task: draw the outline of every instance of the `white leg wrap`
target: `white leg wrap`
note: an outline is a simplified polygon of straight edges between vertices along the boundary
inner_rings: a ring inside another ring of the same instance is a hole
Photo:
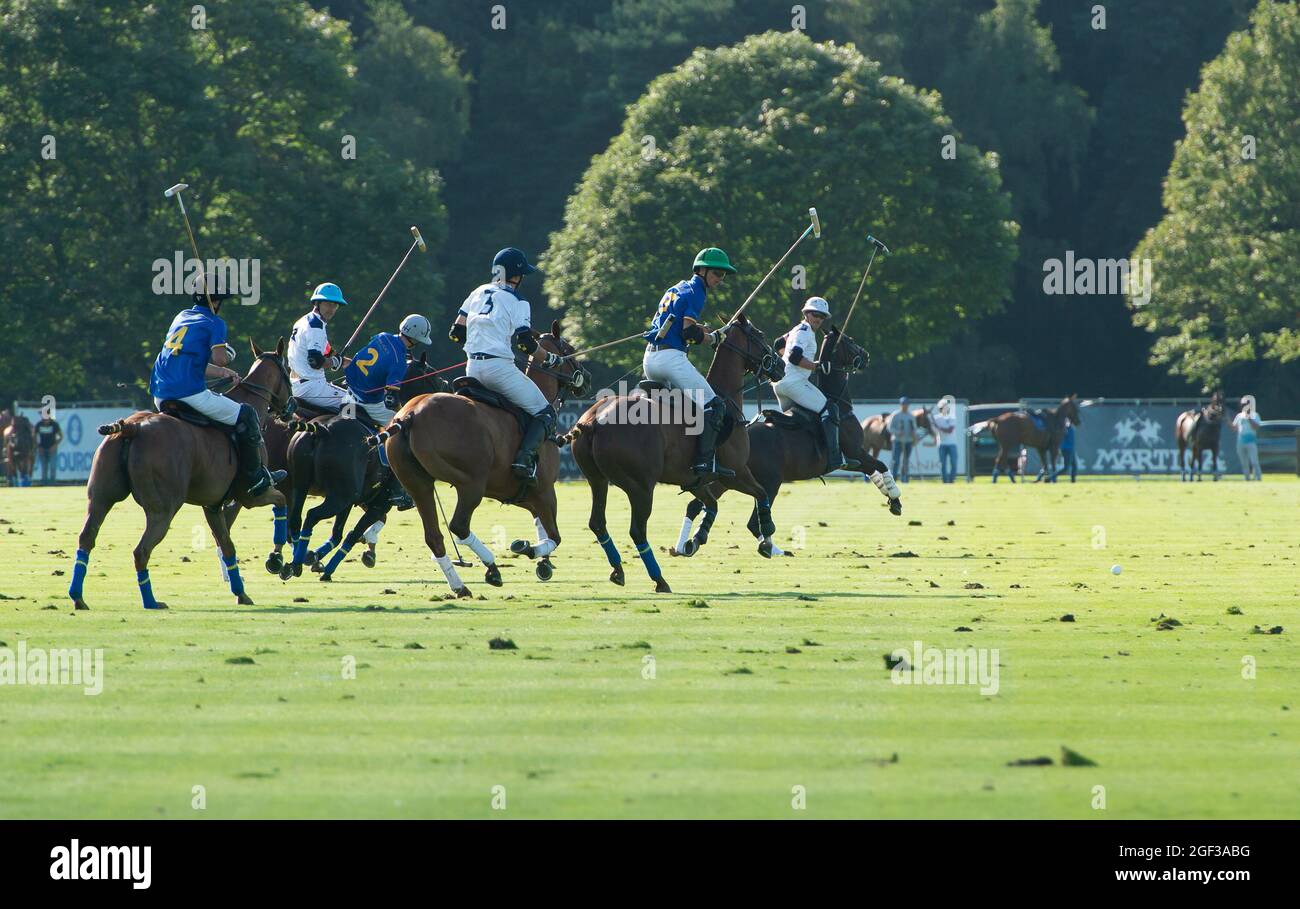
[[[534,520],[538,543],[544,542],[550,538],[540,518],[535,517]]]
[[[491,565],[495,563],[494,557],[490,549],[477,537],[475,533],[471,532],[464,538],[456,538],[457,542],[468,546],[480,559],[486,565]]]
[[[682,552],[688,540],[691,536],[691,532],[693,527],[693,521],[688,517],[683,519],[683,525],[675,548],[677,552]]]
[[[450,558],[446,556],[434,558],[452,590],[457,592],[464,586]]]
[[[534,546],[534,555],[538,558],[545,558],[556,549],[557,545],[553,540],[547,539],[541,541]]]
[[[229,572],[225,564],[220,548],[217,546],[216,553],[224,582],[228,583],[230,579],[229,576]]]
[[[771,544],[771,554],[774,556],[783,556],[787,554],[778,546],[775,543],[771,538],[767,538]]]
[[[363,534],[363,539],[367,544],[376,545],[378,541],[379,534],[386,524],[381,520],[372,524]]]
[[[889,470],[887,469],[883,472],[876,472],[870,475],[870,479],[879,490],[891,500],[898,499],[901,494]]]

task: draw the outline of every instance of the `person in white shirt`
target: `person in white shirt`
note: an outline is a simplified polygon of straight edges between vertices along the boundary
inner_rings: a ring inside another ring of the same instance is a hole
[[[957,461],[956,426],[954,399],[951,395],[945,395],[939,402],[935,412],[931,413],[929,419],[937,437],[942,483],[955,483]]]
[[[451,340],[464,346],[467,356],[467,375],[506,398],[533,417],[525,431],[510,470],[521,479],[532,479],[536,473],[536,453],[542,441],[554,432],[558,415],[536,384],[514,365],[515,351],[531,356],[539,348],[531,328],[530,305],[517,292],[523,277],[538,271],[518,248],[508,247],[498,252],[493,260],[493,280],[476,288],[465,300],[449,333]],[[544,366],[557,366],[561,360],[557,355],[543,351],[542,361]]]
[[[1254,395],[1247,395],[1240,398],[1241,410],[1234,418],[1231,425],[1237,434],[1237,451],[1244,477],[1248,481],[1252,480],[1263,481],[1258,452],[1258,434],[1262,421],[1256,409]]]
[[[827,451],[826,474],[841,469],[857,469],[859,462],[845,458],[841,451],[839,435],[840,413],[835,402],[828,402],[826,396],[811,381],[814,369],[829,371],[829,359],[823,363],[814,359],[818,349],[816,330],[830,319],[829,304],[823,297],[813,296],[806,301],[802,310],[803,320],[786,334],[783,352],[786,367],[783,378],[771,384],[782,409],[797,405],[819,416],[823,440]]]
[[[327,337],[326,324],[336,313],[339,307],[347,304],[339,285],[327,282],[317,286],[311,297],[312,309],[295,323],[290,336],[287,355],[291,374],[293,396],[308,405],[330,411],[337,411],[348,398],[344,389],[330,383],[325,376],[325,369],[338,370],[342,365],[341,357],[332,350]]]

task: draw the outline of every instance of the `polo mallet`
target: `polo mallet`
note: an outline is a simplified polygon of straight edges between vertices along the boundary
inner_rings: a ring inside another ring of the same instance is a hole
[[[811,233],[817,238],[821,237],[822,230],[818,214],[815,207],[810,207],[808,213],[810,220],[810,224],[787,251],[757,285],[749,296],[726,324],[729,325],[735,322],[753,300],[764,285],[779,268],[799,244]]]
[[[457,545],[454,532],[449,535],[458,558],[452,563],[459,567],[473,567],[473,563],[464,560]],[[435,500],[439,511],[442,515],[444,525],[449,526],[446,515],[437,492],[436,482],[433,489]]]
[[[427,247],[417,227],[412,225],[409,230],[415,239],[398,266],[390,277],[369,309],[358,325],[353,334],[341,350],[345,351],[350,348],[397,275],[405,265],[410,255],[417,247],[423,252],[427,251]]]
[[[840,332],[845,333],[854,310],[863,290],[877,251],[882,251],[887,255],[891,254],[889,248],[882,242],[868,234],[867,239],[872,245],[872,251],[870,259],[852,304]]]
[[[203,260],[198,250],[195,238],[181,194],[185,190],[189,188],[189,184],[177,183],[164,191],[164,195],[169,198],[174,196],[178,202],[192,247],[196,259],[200,264],[202,270],[204,293],[210,309],[212,306],[212,301],[207,283],[207,276],[206,269],[203,269]]]

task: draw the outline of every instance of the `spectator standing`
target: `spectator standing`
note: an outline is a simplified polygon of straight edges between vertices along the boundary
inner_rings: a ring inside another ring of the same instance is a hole
[[[1251,394],[1240,398],[1241,410],[1233,419],[1232,426],[1237,435],[1237,452],[1245,480],[1249,481],[1253,478],[1257,481],[1263,480],[1258,453],[1258,432],[1262,421],[1255,407],[1255,399]]]
[[[1067,418],[1065,431],[1060,446],[1060,451],[1064,461],[1062,470],[1068,470],[1071,483],[1076,482],[1077,470],[1077,462],[1075,442],[1075,428],[1072,422]]]
[[[57,450],[64,437],[59,423],[47,412],[34,426],[36,441],[36,455],[41,477],[41,485],[53,485],[56,479],[57,469]]]
[[[955,435],[956,423],[952,396],[948,395],[941,399],[935,412],[929,418],[937,437],[942,483],[955,483],[957,464],[957,447]]]
[[[917,432],[916,422],[908,407],[909,401],[906,396],[899,398],[899,409],[890,416],[888,428],[892,438],[892,472],[899,481],[906,483],[910,481],[910,458]]]

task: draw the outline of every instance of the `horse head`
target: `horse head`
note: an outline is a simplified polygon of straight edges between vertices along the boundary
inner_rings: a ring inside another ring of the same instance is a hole
[[[717,346],[710,372],[726,363],[728,359],[738,360],[743,372],[751,373],[761,380],[778,381],[784,374],[784,361],[777,355],[766,341],[762,331],[755,326],[741,313],[727,328],[724,338]]]
[[[1056,410],[1058,419],[1068,418],[1073,425],[1081,425],[1080,406],[1077,398],[1077,394],[1073,393],[1071,395],[1063,399]]]
[[[449,389],[449,383],[431,369],[427,361],[427,353],[421,353],[419,358],[409,358],[402,382],[396,394],[399,407],[420,395],[438,393]]]
[[[551,402],[569,391],[580,397],[591,385],[592,378],[589,370],[571,358],[575,351],[575,347],[562,337],[559,321],[554,319],[547,333],[532,332],[540,349],[563,358],[557,367],[545,367],[536,355],[530,358],[528,373],[540,387]]]
[[[289,370],[285,358],[285,339],[280,336],[276,349],[272,351],[264,351],[250,338],[250,348],[255,360],[239,386],[267,402],[268,411],[284,420],[292,415],[295,409]]]
[[[869,363],[869,355],[865,349],[849,336],[842,334],[833,324],[823,341],[819,359],[824,360],[829,352],[831,370],[852,373],[864,370]]]

